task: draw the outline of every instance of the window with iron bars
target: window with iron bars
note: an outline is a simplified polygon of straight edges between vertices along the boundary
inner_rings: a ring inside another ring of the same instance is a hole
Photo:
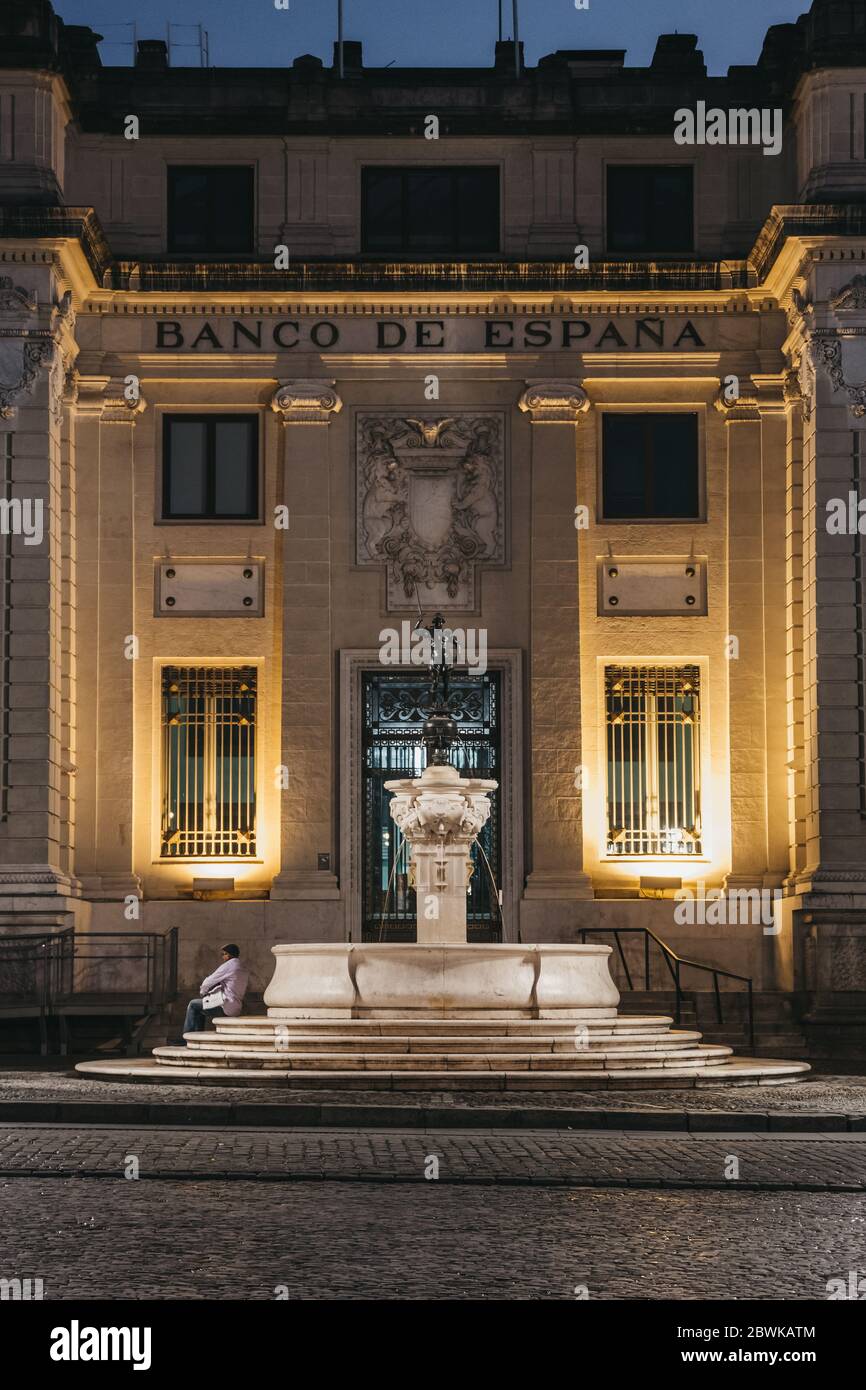
[[[702,854],[700,783],[700,672],[698,667],[620,666],[605,668],[607,764],[607,854],[617,856],[681,856]]]
[[[256,756],[257,669],[253,668],[165,667],[162,674],[162,805],[161,856],[167,858],[251,857],[256,855]]]

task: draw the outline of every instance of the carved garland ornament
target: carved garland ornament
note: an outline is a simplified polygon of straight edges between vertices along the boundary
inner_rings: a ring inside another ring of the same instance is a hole
[[[51,309],[49,326],[39,327],[38,298],[34,292],[14,284],[10,276],[0,276],[0,389],[0,420],[13,420],[20,398],[32,393],[41,370],[48,367],[50,379],[49,405],[55,425],[62,422],[64,372],[73,364],[78,351],[73,336],[75,319],[71,291],[66,291]]]
[[[18,377],[14,380],[0,379],[0,419],[12,419],[16,411],[16,401],[22,395],[32,393],[39,371],[53,362],[55,349],[55,345],[50,336],[24,338]]]
[[[834,392],[844,390],[848,395],[852,414],[859,419],[866,416],[866,382],[859,386],[850,385],[846,380],[844,364],[842,359],[843,349],[842,341],[836,334],[829,336],[812,339],[818,364],[823,366],[832,384]]]
[[[419,418],[381,413],[358,415],[356,455],[357,495],[357,556],[359,565],[386,564],[388,609],[404,608],[418,596],[423,606],[474,608],[475,571],[478,564],[504,562],[504,417],[498,413]]]

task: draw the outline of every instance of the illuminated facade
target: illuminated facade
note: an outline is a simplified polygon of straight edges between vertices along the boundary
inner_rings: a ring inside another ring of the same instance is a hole
[[[275,70],[172,71],[159,44],[140,44],[135,69],[102,68],[91,30],[64,25],[37,0],[0,10],[0,455],[4,471],[2,814],[0,821],[0,926],[181,927],[181,979],[196,982],[221,940],[237,939],[266,981],[272,943],[401,933],[413,910],[381,790],[385,778],[417,766],[425,668],[411,663],[417,603],[463,633],[466,661],[453,678],[463,762],[502,781],[485,843],[503,904],[479,865],[471,887],[470,932],[524,941],[567,939],[580,928],[646,925],[681,953],[737,971],[835,1025],[866,1018],[866,681],[861,510],[866,378],[866,24],[859,4],[819,0],[798,23],[771,28],[758,64],[709,80],[694,38],[662,35],[650,69],[626,68],[622,52],[559,51],[516,77],[509,44],[489,70],[364,70],[359,45],[347,45],[345,78],[308,55]],[[671,897],[678,888],[778,897],[777,917],[723,923],[699,902],[692,920]],[[676,110],[755,111],[736,143],[679,143]],[[785,138],[771,151],[774,112]]]

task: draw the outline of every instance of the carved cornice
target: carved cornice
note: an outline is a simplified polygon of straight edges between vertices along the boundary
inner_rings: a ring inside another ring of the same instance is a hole
[[[747,392],[742,392],[734,399],[729,399],[726,394],[725,388],[721,388],[714,401],[715,407],[722,415],[726,424],[761,422],[761,409],[752,381],[743,382],[748,388]]]
[[[798,370],[792,369],[786,372],[783,383],[783,398],[786,405],[793,405],[803,401],[803,391]]]
[[[15,286],[10,276],[0,276],[0,316],[28,317],[36,313],[38,307],[36,294],[19,286]]]
[[[520,397],[518,403],[522,412],[528,413],[533,424],[562,423],[577,423],[581,414],[589,410],[591,403],[586,393],[578,383],[562,380],[540,379],[527,379],[527,388]]]
[[[812,415],[815,403],[817,387],[816,366],[816,358],[813,344],[810,339],[806,344],[794,368],[799,384],[801,395],[804,418],[809,421]]]
[[[66,370],[64,377],[63,403],[68,406],[73,407],[77,405],[79,399],[80,385],[80,379],[77,371],[74,367]]]
[[[134,425],[139,417],[147,408],[147,402],[138,389],[128,385],[125,378],[115,377],[109,379],[101,399],[101,422],[108,424]]]
[[[801,407],[804,419],[808,421],[811,417],[813,406],[815,386],[815,378],[814,371],[807,352],[803,352],[799,361],[793,368],[786,372],[783,383],[783,397],[785,408],[789,410]]]
[[[814,320],[814,306],[799,287],[795,286],[791,289],[790,302],[786,315],[789,326],[794,328],[799,326],[801,330],[809,330]],[[805,283],[802,288],[806,289]]]
[[[334,388],[334,379],[296,379],[281,382],[271,401],[271,408],[282,417],[284,424],[328,425],[334,415],[338,414],[342,408],[342,400]]]
[[[835,313],[866,312],[866,276],[858,274],[830,300],[830,307]]]

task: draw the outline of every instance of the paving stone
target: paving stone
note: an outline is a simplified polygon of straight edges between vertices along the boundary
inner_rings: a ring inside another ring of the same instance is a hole
[[[866,1126],[866,1076],[819,1075],[793,1086],[704,1086],[682,1090],[661,1089],[640,1093],[593,1089],[558,1093],[484,1091],[444,1094],[428,1088],[421,1092],[370,1090],[370,1078],[354,1077],[351,1105],[445,1111],[479,1107],[486,1110],[568,1112],[566,1123],[578,1123],[570,1117],[581,1111],[597,1115],[631,1110],[654,1111],[661,1118],[669,1114],[693,1117],[707,1111],[752,1117],[749,1126],[766,1125],[768,1113],[787,1114],[801,1122],[809,1114],[845,1116],[849,1129]],[[155,1120],[166,1115],[166,1105],[202,1106],[202,1090],[199,1086],[179,1085],[163,1086],[148,1082],[100,1083],[69,1071],[45,1070],[14,1066],[0,1073],[0,1119],[15,1120],[19,1114],[10,1104],[25,1102],[45,1108],[27,1112],[27,1120],[74,1119],[74,1114],[58,1111],[57,1105],[92,1102],[115,1109],[128,1104],[147,1104]],[[297,1108],[299,1116],[335,1102],[332,1094],[311,1087],[295,1093],[282,1086],[235,1089],[218,1084],[207,1087],[207,1103],[222,1106],[257,1106],[262,1117],[270,1107]]]
[[[224,1176],[281,1179],[288,1182],[317,1179],[425,1182],[431,1155],[439,1160],[439,1181],[449,1184],[503,1182],[526,1184],[540,1182],[574,1186],[624,1181],[642,1187],[700,1184],[732,1190],[738,1186],[866,1191],[866,1135],[774,1136],[759,1134],[696,1135],[551,1131],[393,1131],[301,1129],[197,1129],[112,1126],[1,1126],[0,1131],[0,1175],[28,1173],[52,1174],[79,1173],[98,1178],[120,1178],[130,1154],[138,1160],[141,1179]],[[739,1161],[739,1178],[734,1182],[725,1172],[732,1155]]]

